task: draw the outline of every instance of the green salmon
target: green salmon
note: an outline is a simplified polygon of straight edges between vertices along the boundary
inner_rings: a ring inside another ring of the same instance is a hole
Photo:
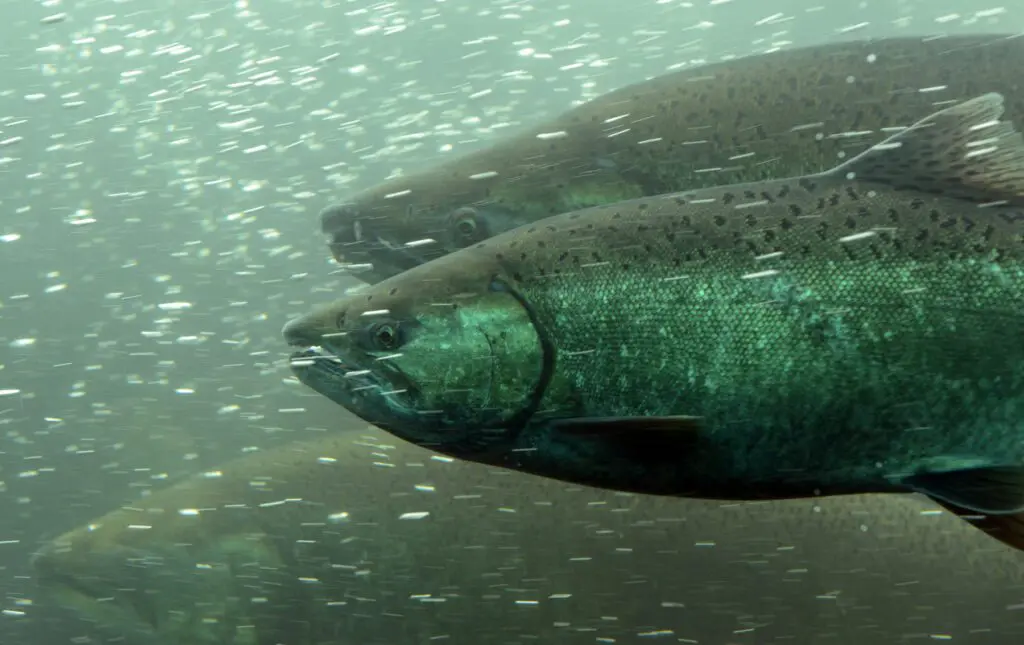
[[[1002,34],[941,37],[880,39],[785,50],[687,69],[618,89],[492,146],[377,185],[321,212],[321,223],[335,258],[362,280],[374,282],[515,227],[556,214],[612,202],[702,187],[819,173],[883,140],[894,128],[905,127],[950,104],[989,92],[1004,93],[1012,112],[1024,111],[1024,82],[1015,61],[1024,60],[1024,38]]]
[[[626,642],[653,628],[674,629],[680,638],[710,642],[747,627],[769,640],[859,645],[921,630],[920,625],[959,636],[984,623],[991,645],[1013,645],[1021,641],[1019,619],[993,598],[1011,597],[1024,581],[1024,566],[1016,554],[920,499],[902,496],[841,497],[803,502],[726,504],[606,493],[440,457],[380,433],[332,433],[313,440],[249,455],[136,501],[51,541],[34,558],[35,574],[45,593],[34,602],[35,611],[54,601],[73,609],[110,637],[91,641],[143,645],[308,645],[555,642],[584,645],[600,640]]]
[[[871,492],[921,492],[959,512],[982,515],[1000,537],[1024,549],[1024,189],[1024,137],[1004,120],[1002,96],[990,93],[935,113],[830,171],[803,177],[711,188],[635,200],[554,216],[408,271],[285,325],[285,337],[300,348],[292,366],[301,381],[395,435],[447,454],[579,483],[641,493],[724,499],[786,498]]]

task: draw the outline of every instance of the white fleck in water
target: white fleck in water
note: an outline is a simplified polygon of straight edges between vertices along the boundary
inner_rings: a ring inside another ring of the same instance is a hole
[[[653,638],[663,636],[669,636],[674,635],[674,630],[661,629],[663,630],[658,630],[643,632],[639,632],[636,636],[643,638]]]
[[[20,389],[16,389],[10,388],[12,389],[0,389],[0,396],[8,396],[20,393]]]
[[[757,200],[759,201],[748,202],[737,204],[734,208],[737,210],[741,210],[755,207],[768,205],[770,203],[766,200]]]
[[[839,238],[839,242],[844,243],[849,242],[856,241],[869,238],[877,235],[875,231],[866,231]]]
[[[540,133],[536,135],[536,138],[543,140],[548,140],[559,139],[567,137],[568,133],[565,131],[556,131],[554,132]]]
[[[476,180],[492,178],[498,176],[498,173],[495,171],[484,171],[486,172],[476,173],[469,176],[470,180]]]
[[[9,346],[13,348],[19,348],[28,347],[32,346],[36,344],[36,338],[20,338],[14,340],[9,343]]]
[[[174,302],[160,303],[158,306],[159,309],[166,311],[172,311],[188,309],[192,307],[192,302]]]
[[[399,517],[400,520],[417,520],[427,518],[431,513],[424,511],[420,512],[409,512],[401,514]]]
[[[762,26],[782,18],[785,15],[781,13],[776,13],[761,19],[757,20],[754,24],[756,26]]]
[[[413,248],[427,245],[432,244],[436,242],[433,238],[425,238],[424,239],[416,240],[405,243],[404,246],[408,248]]]
[[[990,146],[992,147],[975,150],[971,150],[965,155],[965,159],[968,159],[989,154],[998,150],[998,146]]]
[[[186,509],[179,509],[178,514],[184,516],[198,516],[200,513],[199,509],[188,508]]]
[[[839,33],[847,33],[861,29],[867,27],[870,23],[866,22],[862,22],[840,28],[836,30]]]
[[[773,276],[779,273],[777,270],[767,270],[743,275],[742,278],[745,279],[754,279]]]

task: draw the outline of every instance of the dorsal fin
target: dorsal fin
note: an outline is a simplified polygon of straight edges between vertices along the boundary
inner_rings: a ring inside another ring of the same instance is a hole
[[[911,189],[984,203],[1001,202],[1024,203],[1024,138],[1011,122],[999,120],[1004,111],[1004,100],[1001,94],[989,93],[936,112],[826,173],[828,177],[886,184],[898,189]]]

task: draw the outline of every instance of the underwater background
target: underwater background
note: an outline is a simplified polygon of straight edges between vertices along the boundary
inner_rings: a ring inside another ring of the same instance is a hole
[[[783,48],[879,37],[1024,31],[1024,7],[977,0],[693,0],[482,2],[477,0],[156,2],[152,0],[0,1],[0,441],[0,643],[112,643],[92,626],[39,595],[31,575],[30,556],[45,541],[167,485],[242,455],[332,433],[368,434],[367,425],[298,384],[289,373],[280,328],[287,319],[359,283],[331,261],[316,215],[322,207],[387,177],[488,145],[501,136],[621,86],[680,68]],[[413,620],[418,642],[534,643],[695,642],[722,645],[952,642],[1015,645],[1024,640],[1024,559],[978,532],[936,519],[935,504],[908,497],[896,515],[831,510],[829,501],[792,501],[807,530],[795,533],[770,506],[686,502],[594,491],[515,474],[493,475],[501,480],[477,512],[426,538],[383,490],[366,504],[391,541],[365,540],[354,558],[391,573],[369,574],[350,590],[345,623],[353,643],[404,643]],[[402,611],[425,592],[462,598],[463,620],[432,625],[429,611]],[[481,465],[455,464],[469,494],[481,494]],[[922,535],[949,532],[939,551],[922,547]],[[444,589],[430,588],[437,569],[449,571]]]

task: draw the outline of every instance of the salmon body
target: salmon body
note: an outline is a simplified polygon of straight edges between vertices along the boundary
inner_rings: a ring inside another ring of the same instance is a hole
[[[452,455],[575,482],[637,492],[728,499],[776,498],[866,492],[921,491],[957,510],[1009,518],[1024,510],[1024,209],[1024,139],[1003,120],[1003,98],[991,93],[938,112],[830,171],[809,176],[704,189],[637,200],[555,216],[408,271],[293,322],[284,329],[291,344],[310,348],[297,355],[296,373],[308,385],[396,435]]]
[[[681,70],[618,89],[486,148],[371,187],[322,211],[321,221],[334,257],[362,280],[372,283],[505,231],[563,212],[625,200],[689,189],[810,174],[825,171],[943,107],[990,91],[1003,93],[1011,113],[1024,111],[1024,83],[1014,61],[1024,60],[1024,39],[1007,35],[877,39],[784,50]]]

